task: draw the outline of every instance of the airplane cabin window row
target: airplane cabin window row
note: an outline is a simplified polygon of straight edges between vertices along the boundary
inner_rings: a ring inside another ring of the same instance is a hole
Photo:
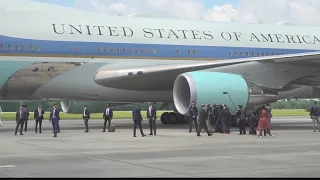
[[[29,51],[40,51],[40,47],[31,45],[14,45],[8,44],[7,46],[3,44],[0,44],[0,50],[13,50],[20,51],[18,50]]]
[[[152,54],[150,53],[156,54],[157,52],[157,50],[155,49],[132,49],[128,48],[130,49],[124,48],[98,48],[97,51],[103,53],[108,53],[106,52],[115,53],[127,53],[132,54],[130,53],[142,54],[146,53],[148,54]]]
[[[269,56],[280,55],[284,55],[284,53],[273,53],[275,52],[271,53],[267,52],[266,53],[262,52],[263,53],[257,52],[245,52],[247,53],[239,52],[229,52],[229,56],[242,56],[246,57],[253,56],[251,57],[260,56]]]

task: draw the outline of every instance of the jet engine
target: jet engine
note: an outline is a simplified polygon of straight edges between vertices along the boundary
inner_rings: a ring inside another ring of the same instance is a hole
[[[190,72],[179,75],[176,79],[174,83],[173,92],[173,97],[175,106],[177,110],[180,114],[188,116],[188,111],[193,101],[197,105],[198,109],[202,104],[225,104],[229,107],[231,114],[235,114],[236,110],[238,109],[238,105],[242,105],[244,108],[248,105],[262,103],[271,103],[277,101],[278,92],[274,90],[266,88],[254,83],[249,79],[243,77],[239,75],[233,74],[222,73],[214,72],[199,71],[195,72]]]
[[[63,112],[73,114],[79,114],[83,113],[84,104],[85,106],[86,104],[91,113],[100,113],[104,112],[105,109],[107,104],[110,104],[112,108],[122,107],[123,106],[129,105],[132,103],[112,103],[103,101],[103,102],[85,101],[61,101],[60,104],[63,111]]]
[[[105,108],[107,103],[105,102],[95,102],[77,101],[61,101],[60,104],[63,111],[63,112],[73,114],[79,114],[83,113],[83,109],[84,105],[87,105],[90,110],[91,113],[98,113],[103,112]]]

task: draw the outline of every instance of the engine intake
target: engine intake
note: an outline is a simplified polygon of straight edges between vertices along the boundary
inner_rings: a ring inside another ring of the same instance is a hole
[[[198,108],[203,104],[213,103],[217,104],[226,104],[229,108],[231,113],[234,114],[236,111],[239,105],[245,106],[253,104],[262,103],[273,102],[277,101],[278,92],[258,85],[243,77],[239,75],[223,73],[211,72],[191,72],[182,74],[177,77],[174,83],[173,92],[173,97],[176,109],[180,114],[187,115],[192,102],[195,102]]]

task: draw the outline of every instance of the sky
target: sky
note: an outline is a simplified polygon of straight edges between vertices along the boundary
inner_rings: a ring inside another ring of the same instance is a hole
[[[194,20],[201,20],[212,21],[229,22],[231,21],[256,23],[258,22],[276,24],[282,22],[289,22],[298,25],[320,26],[320,22],[320,9],[320,0],[33,0],[36,1],[43,2],[76,8],[84,10],[95,11],[105,13],[111,15],[121,15],[125,16],[137,13],[144,13],[154,17],[163,18],[172,18]]]

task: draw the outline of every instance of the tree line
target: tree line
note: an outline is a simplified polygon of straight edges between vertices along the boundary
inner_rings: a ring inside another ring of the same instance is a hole
[[[51,110],[54,104],[58,104],[60,107],[60,102],[48,101],[41,102],[37,101],[18,101],[14,102],[0,102],[0,106],[1,106],[3,112],[14,112],[21,106],[25,104],[27,105],[30,110],[33,110],[37,108],[39,104],[41,104],[44,110],[47,111]],[[304,109],[309,110],[312,105],[314,102],[314,100],[293,100],[287,101],[284,100],[271,104],[272,109]],[[134,105],[127,105],[129,106],[125,106],[116,108],[117,111],[130,111],[133,109]],[[141,103],[141,109],[145,111],[148,107],[148,103]],[[162,103],[157,103],[157,105],[156,105],[158,109],[161,107]]]

